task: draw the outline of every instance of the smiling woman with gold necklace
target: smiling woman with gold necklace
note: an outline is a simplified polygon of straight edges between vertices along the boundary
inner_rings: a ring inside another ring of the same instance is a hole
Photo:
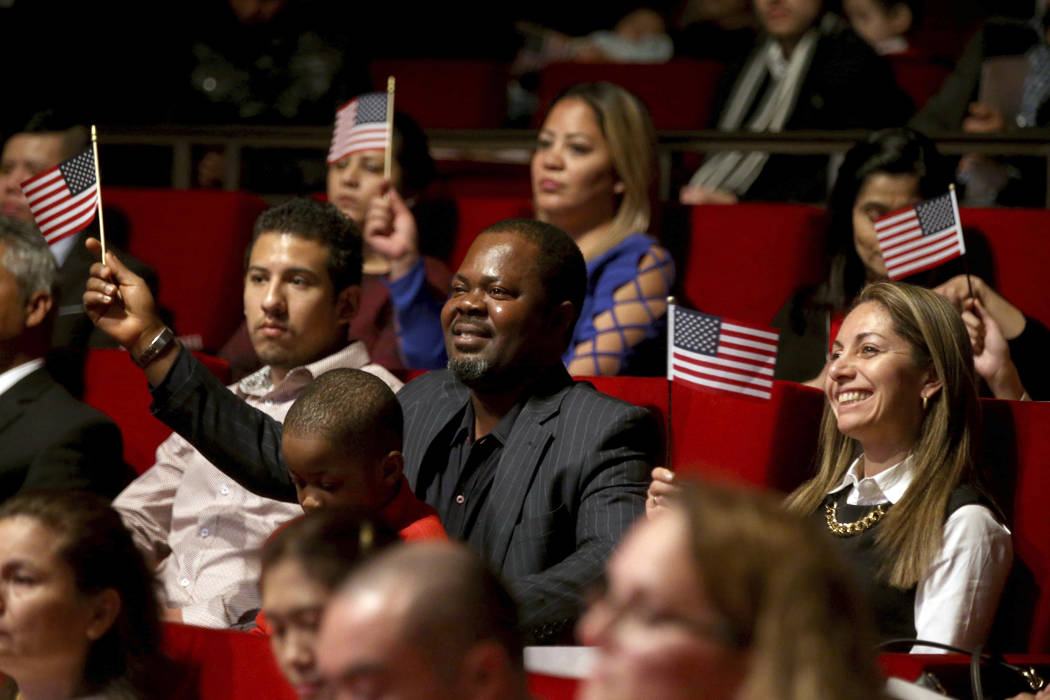
[[[789,509],[817,517],[869,588],[880,633],[887,637],[917,638],[971,648],[986,640],[1013,555],[1009,532],[997,518],[994,507],[978,486],[972,453],[978,415],[976,384],[971,345],[960,316],[942,296],[920,287],[898,283],[876,283],[864,289],[837,334],[825,381],[826,402],[821,434],[819,473],[788,497]]]

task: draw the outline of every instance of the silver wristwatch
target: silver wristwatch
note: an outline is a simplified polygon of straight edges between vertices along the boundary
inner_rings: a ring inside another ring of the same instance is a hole
[[[145,368],[161,354],[162,354],[175,339],[175,335],[170,328],[165,326],[154,338],[141,354],[137,356],[131,352],[131,358],[135,364],[141,368]]]

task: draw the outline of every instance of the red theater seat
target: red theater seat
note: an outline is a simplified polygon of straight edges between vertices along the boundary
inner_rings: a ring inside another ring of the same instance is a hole
[[[1044,284],[1050,267],[1050,211],[1038,209],[980,208],[961,208],[960,217],[964,227],[977,229],[986,237],[992,251],[996,288],[1010,301],[1027,314],[1038,319],[1050,326],[1050,296]]]
[[[199,337],[199,348],[216,351],[230,336],[242,318],[243,267],[244,251],[250,241],[254,221],[268,205],[257,195],[241,192],[189,191],[158,189],[108,188],[103,191],[103,201],[126,220],[128,228],[128,252],[157,269],[160,284],[159,303],[174,312],[173,328],[180,337]]]
[[[791,382],[775,381],[772,398],[768,401],[690,386],[678,381],[674,386],[670,411],[673,417],[671,465],[681,474],[711,479],[731,481],[788,492],[813,474],[815,450],[824,395],[818,390]]]
[[[474,239],[482,230],[496,222],[507,218],[532,217],[531,198],[516,196],[461,196],[455,198],[458,215],[458,223],[449,263],[452,271],[457,270]]]
[[[922,109],[930,98],[939,91],[950,71],[947,67],[931,62],[927,59],[905,55],[888,57],[894,72],[898,85],[912,100],[917,110]]]
[[[1008,583],[1002,599],[996,633],[1007,636],[1003,643],[1012,645],[1006,651],[1027,651],[1035,653],[1050,653],[1050,520],[1047,516],[1046,498],[1050,491],[1050,402],[1015,402],[986,399],[982,402],[983,422],[983,447],[981,459],[993,491],[1006,512],[1013,535],[1015,562],[1020,568]]]
[[[657,130],[693,130],[706,128],[711,120],[711,107],[717,82],[724,68],[720,62],[676,59],[661,64],[579,63],[553,63],[542,70],[538,92],[539,104],[534,125],[539,125],[556,97],[573,84],[604,81],[620,85],[638,97],[647,106]]]
[[[166,653],[189,673],[196,676],[196,697],[232,700],[266,698],[270,700],[296,700],[298,696],[284,678],[276,664],[266,637],[237,631],[212,629],[173,623],[164,623],[164,645]]]
[[[118,349],[95,349],[88,351],[84,365],[83,400],[109,416],[120,427],[123,439],[125,460],[140,474],[154,464],[156,448],[172,431],[151,415],[149,408],[152,401],[142,370],[135,366],[126,352]],[[230,382],[230,369],[226,360],[194,353],[223,384]]]
[[[684,263],[679,262],[678,276],[684,296],[683,304],[705,312],[766,325],[798,286],[820,282],[825,269],[823,210],[806,205],[786,204],[746,203],[731,205],[707,205],[691,207],[691,234]]]
[[[396,78],[395,109],[411,116],[425,129],[497,129],[502,127],[506,116],[507,64],[499,62],[469,60],[428,59],[424,60],[379,60],[371,62],[370,71],[376,90],[385,91],[388,76]]]

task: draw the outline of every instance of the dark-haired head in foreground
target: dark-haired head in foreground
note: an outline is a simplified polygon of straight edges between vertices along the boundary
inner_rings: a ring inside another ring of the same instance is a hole
[[[3,633],[0,637],[0,671],[17,682],[24,697],[78,697],[106,692],[139,697],[166,697],[164,666],[161,662],[159,613],[151,575],[117,513],[100,497],[83,492],[42,491],[19,494],[0,504],[0,566],[3,570]]]
[[[281,670],[303,700],[320,696],[324,688],[316,663],[318,631],[323,610],[331,594],[359,563],[397,541],[397,535],[367,519],[362,519],[345,510],[329,508],[309,513],[278,530],[263,547],[260,585],[265,616],[271,631],[271,648]]]
[[[478,557],[462,546],[444,543],[416,543],[394,547],[363,564],[351,576],[326,609],[322,625],[319,663],[323,676],[333,685],[337,698],[351,697],[365,687],[408,700],[493,698],[522,699],[528,697],[515,602],[499,580]]]

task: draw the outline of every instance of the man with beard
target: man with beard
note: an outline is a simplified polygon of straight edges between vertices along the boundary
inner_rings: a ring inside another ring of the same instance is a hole
[[[658,432],[649,412],[596,392],[591,385],[573,382],[561,360],[582,306],[586,282],[584,261],[575,243],[555,226],[519,218],[498,223],[478,235],[453,281],[451,293],[441,313],[450,368],[421,376],[397,394],[405,413],[404,471],[415,493],[437,510],[450,536],[465,541],[502,575],[519,604],[527,641],[549,643],[570,639],[582,591],[600,577],[603,563],[628,526],[643,510],[648,471],[658,452]],[[269,497],[292,501],[296,495],[280,457],[280,425],[230,397],[185,351],[167,351],[145,369],[154,391],[155,413],[245,487]],[[143,286],[114,257],[95,267],[83,301],[102,330],[133,351],[147,345],[159,325]],[[118,287],[124,304],[115,303]]]
[[[331,206],[300,198],[264,212],[256,222],[254,239],[247,258],[244,285],[244,310],[254,349],[267,365],[223,392],[236,401],[259,409],[276,421],[281,420],[299,394],[317,376],[335,367],[361,369],[376,375],[397,391],[401,383],[380,366],[372,364],[362,342],[346,344],[346,327],[357,310],[362,265],[360,237],[355,225]],[[113,502],[142,552],[155,564],[169,618],[200,626],[227,627],[250,624],[261,606],[258,589],[259,548],[278,525],[303,513],[295,499],[290,503],[255,496],[227,477],[183,439],[173,434],[157,449],[157,462],[124,490]],[[149,345],[132,349],[132,358],[142,366],[164,349],[175,346],[169,329],[153,329]]]

